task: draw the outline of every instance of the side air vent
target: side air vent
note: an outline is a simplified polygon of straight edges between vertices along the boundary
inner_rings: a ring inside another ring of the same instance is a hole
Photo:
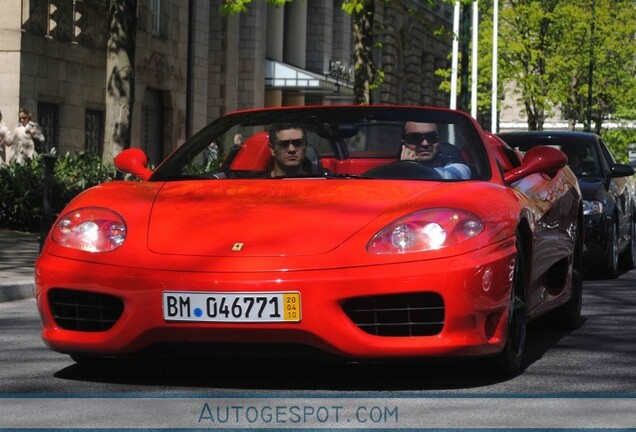
[[[49,293],[48,298],[55,322],[60,327],[66,330],[93,332],[107,331],[113,326],[120,317],[123,311],[123,301],[116,297],[109,295],[65,289],[52,289]]]
[[[380,336],[429,336],[438,334],[443,329],[445,312],[443,300],[441,296],[435,293],[412,293],[410,294],[402,294],[362,297],[349,300],[345,302],[343,308],[348,317],[362,330],[370,334]]]

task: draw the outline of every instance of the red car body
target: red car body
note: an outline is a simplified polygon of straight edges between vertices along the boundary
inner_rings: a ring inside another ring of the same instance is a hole
[[[443,109],[381,106],[274,108],[236,113],[216,121],[175,152],[153,172],[144,167],[145,159],[139,149],[126,150],[115,159],[118,167],[145,181],[114,181],[94,187],[75,198],[56,220],[36,264],[36,296],[42,320],[42,339],[54,350],[71,354],[78,362],[96,357],[127,356],[173,346],[201,345],[209,355],[273,348],[275,355],[316,353],[346,360],[410,359],[427,357],[493,356],[508,373],[522,368],[526,321],[556,308],[566,324],[575,325],[580,313],[581,291],[580,272],[581,198],[576,179],[560,151],[541,146],[522,157],[496,137],[481,130],[473,119],[462,113]],[[385,174],[380,167],[401,167],[398,157],[399,141],[379,150],[368,143],[376,127],[394,133],[406,119],[442,123],[449,140],[463,130],[463,153],[474,174],[469,180],[450,180],[396,177],[392,168]],[[192,175],[192,165],[209,141],[225,142],[239,125],[261,131],[275,119],[306,121],[311,139],[328,148],[318,153],[322,171],[314,175],[281,179],[261,178],[253,173],[268,173],[272,162],[267,134],[257,132],[238,149],[228,149],[221,164]],[[391,249],[401,230],[431,225],[439,231],[442,243],[409,251]],[[353,147],[352,138],[366,130],[367,147]],[[333,128],[336,119],[346,125]]]

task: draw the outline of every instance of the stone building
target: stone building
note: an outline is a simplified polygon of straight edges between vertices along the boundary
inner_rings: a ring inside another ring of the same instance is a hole
[[[246,13],[227,17],[219,12],[222,0],[138,0],[135,63],[135,84],[131,141],[133,147],[140,147],[148,153],[150,162],[156,164],[193,134],[215,118],[233,110],[273,106],[348,103],[352,101],[353,57],[351,19],[341,8],[342,0],[295,0],[278,9],[261,0],[253,0]],[[106,72],[106,49],[109,33],[107,0],[2,0],[3,11],[0,15],[0,110],[9,129],[15,127],[19,107],[26,107],[44,128],[47,149],[55,148],[58,153],[84,151],[101,154],[104,138]],[[435,69],[449,68],[450,38],[443,40],[433,35],[442,28],[449,33],[452,25],[452,6],[441,3],[431,8],[426,0],[394,0],[388,3],[377,1],[375,24],[378,46],[374,53],[377,64],[385,73],[384,83],[373,95],[373,103],[421,104],[448,106],[448,95],[439,89],[440,79],[435,76]]]

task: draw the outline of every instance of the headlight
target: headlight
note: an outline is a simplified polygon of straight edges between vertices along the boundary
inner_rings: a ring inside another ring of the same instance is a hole
[[[419,252],[430,250],[435,250],[454,245],[475,237],[481,233],[484,229],[483,221],[475,215],[465,211],[453,209],[432,209],[413,213],[397,220],[383,229],[375,235],[367,245],[367,252],[375,254],[399,254]]]
[[[51,235],[54,242],[66,247],[91,252],[105,252],[114,250],[124,242],[127,232],[123,218],[113,211],[104,208],[86,207],[71,211],[62,216],[52,229]]]
[[[583,214],[586,215],[594,215],[603,214],[604,208],[602,202],[598,201],[588,201],[584,200],[583,203]]]

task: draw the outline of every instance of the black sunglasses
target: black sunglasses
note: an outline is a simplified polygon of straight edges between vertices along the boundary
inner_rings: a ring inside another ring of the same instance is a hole
[[[412,145],[416,145],[421,144],[425,139],[428,143],[433,144],[439,141],[439,134],[436,130],[424,133],[420,133],[414,132],[404,134],[404,140],[407,144]]]
[[[280,148],[288,148],[290,144],[294,146],[296,148],[301,148],[305,146],[305,142],[303,138],[299,138],[295,139],[281,140],[277,141],[275,145]]]

